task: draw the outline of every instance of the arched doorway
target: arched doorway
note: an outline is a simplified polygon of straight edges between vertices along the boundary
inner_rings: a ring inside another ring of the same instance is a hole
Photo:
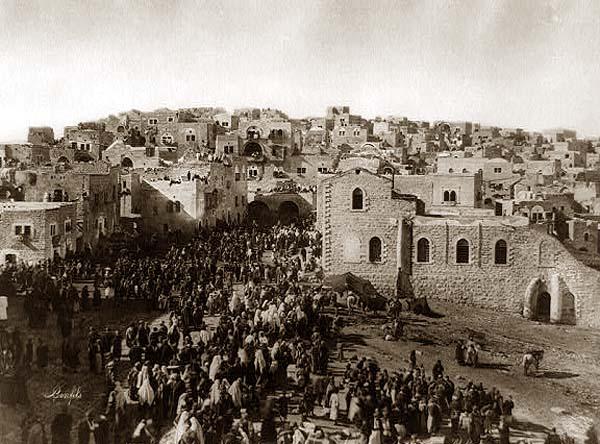
[[[125,168],[133,168],[133,164],[132,160],[128,157],[124,157],[121,162],[121,166]]]
[[[549,292],[542,292],[538,295],[537,299],[535,313],[535,319],[542,322],[549,322],[550,318],[550,312],[551,298]]]
[[[74,155],[74,160],[77,162],[90,162],[94,160],[92,156],[87,152],[83,151],[76,151]]]
[[[297,221],[299,218],[299,209],[296,203],[289,201],[285,201],[279,205],[278,213],[279,221],[284,224],[288,224]]]
[[[258,156],[262,155],[262,148],[260,144],[256,142],[249,142],[244,146],[243,155],[249,157],[258,157]]]
[[[273,216],[271,211],[267,205],[263,202],[257,201],[252,201],[248,206],[248,218],[252,221],[256,222],[259,226],[269,226],[273,224]]]

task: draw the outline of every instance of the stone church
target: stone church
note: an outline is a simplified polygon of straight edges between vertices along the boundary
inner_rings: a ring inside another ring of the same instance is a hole
[[[392,179],[358,168],[329,177],[321,182],[318,194],[317,223],[323,235],[323,267],[326,275],[350,272],[367,279],[387,298],[395,295],[424,297],[519,314],[531,319],[557,323],[577,324],[600,328],[600,272],[586,266],[573,257],[557,239],[530,226],[526,218],[515,216],[494,216],[487,213],[464,215],[437,215],[425,211],[428,194],[444,186],[442,178],[422,175],[421,180],[428,177],[432,184],[418,189],[410,185],[404,191],[402,178]]]

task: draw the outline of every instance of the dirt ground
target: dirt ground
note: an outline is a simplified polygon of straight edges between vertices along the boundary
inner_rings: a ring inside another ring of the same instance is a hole
[[[58,387],[65,394],[75,393],[69,404],[69,410],[74,418],[74,426],[84,415],[87,410],[92,409],[97,414],[103,412],[106,406],[106,389],[105,376],[88,372],[87,333],[91,325],[101,332],[106,327],[112,330],[120,329],[123,335],[128,322],[140,320],[152,321],[158,314],[145,311],[143,301],[129,301],[125,306],[115,307],[111,301],[103,301],[101,308],[92,308],[88,311],[76,315],[74,334],[80,338],[79,371],[75,373],[63,371],[61,361],[61,337],[56,324],[56,315],[50,312],[45,328],[32,329],[28,327],[23,305],[24,297],[10,298],[8,310],[8,327],[12,329],[17,327],[21,333],[23,342],[32,337],[36,346],[38,338],[42,338],[49,347],[49,366],[45,369],[38,369],[34,364],[32,374],[27,387],[31,406],[27,408],[21,405],[11,406],[0,404],[0,444],[21,444],[21,423],[24,418],[33,414],[38,414],[46,425],[46,431],[50,441],[50,425],[54,416],[67,401],[60,399],[53,399],[51,395]],[[130,364],[126,360],[116,367],[122,371]],[[77,442],[75,430],[72,431],[72,442]],[[81,284],[75,286],[80,288]]]
[[[343,314],[346,324],[339,339],[345,344],[345,361],[332,360],[330,366],[339,383],[346,361],[354,356],[370,356],[376,359],[383,368],[394,369],[407,367],[409,352],[414,349],[418,351],[418,361],[429,371],[437,359],[441,359],[447,372],[460,385],[471,381],[498,388],[504,395],[512,395],[516,405],[515,414],[518,424],[511,436],[513,443],[522,438],[540,443],[551,427],[556,427],[560,433],[565,432],[583,442],[587,431],[592,425],[600,423],[600,332],[572,326],[559,326],[536,323],[514,316],[468,307],[430,302],[431,307],[437,314],[436,318],[403,314],[406,325],[404,339],[400,341],[384,341],[382,327],[387,320],[384,313],[376,316],[359,313]],[[54,315],[50,316],[47,329],[32,331],[26,327],[22,310],[22,299],[16,299],[17,303],[8,308],[12,326],[16,324],[28,335],[47,338],[51,347],[51,363],[46,372],[36,371],[29,384],[29,392],[34,410],[49,424],[57,409],[57,403],[43,396],[58,385],[65,388],[82,387],[83,397],[72,401],[71,410],[77,422],[88,408],[102,409],[104,405],[104,382],[101,376],[91,375],[87,372],[85,342],[82,343],[81,370],[76,374],[63,374],[59,361],[59,344]],[[125,329],[125,325],[132,319],[160,320],[156,313],[145,313],[137,303],[131,303],[128,307],[117,309],[107,307],[77,316],[82,334],[91,325]],[[22,407],[17,408],[0,405],[0,443],[20,443],[20,421],[30,412]],[[454,361],[454,345],[456,340],[467,338],[469,334],[474,334],[481,344],[480,365],[476,368],[459,366]],[[533,377],[525,377],[520,364],[522,353],[529,347],[545,349],[545,355],[537,375]],[[316,418],[314,422],[324,427],[327,432],[337,430],[327,420]],[[300,420],[292,415],[291,421]],[[346,408],[342,398],[342,411]],[[320,414],[318,406],[314,413]]]
[[[512,395],[516,406],[515,417],[520,422],[523,438],[540,438],[552,427],[581,441],[592,424],[600,424],[600,332],[573,326],[553,325],[532,322],[519,317],[468,307],[430,302],[430,306],[440,317],[428,317],[405,314],[405,341],[384,341],[381,328],[386,319],[360,316],[359,323],[354,319],[343,330],[343,341],[348,344],[347,358],[353,355],[374,357],[386,368],[403,368],[407,366],[409,353],[414,349],[418,351],[418,360],[429,372],[437,359],[441,359],[446,370],[459,384],[471,381],[498,388],[504,396]],[[457,340],[466,339],[471,332],[481,343],[479,358],[480,365],[476,368],[460,366],[454,361],[454,346]],[[530,347],[544,349],[544,358],[536,375],[525,378],[521,364],[522,353]]]

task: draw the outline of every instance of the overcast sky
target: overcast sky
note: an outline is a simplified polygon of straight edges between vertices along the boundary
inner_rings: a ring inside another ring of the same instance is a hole
[[[600,1],[588,1],[425,1],[345,0],[341,1],[279,0],[275,1],[229,0],[215,1],[1,0],[0,9],[0,141],[25,139],[27,126],[50,125],[61,135],[63,126],[131,109],[151,110],[159,107],[222,106],[231,109],[244,106],[277,107],[294,117],[324,115],[327,105],[350,105],[353,112],[368,117],[393,114],[424,120],[465,119],[491,124],[539,129],[559,126],[576,128],[581,134],[600,134]]]

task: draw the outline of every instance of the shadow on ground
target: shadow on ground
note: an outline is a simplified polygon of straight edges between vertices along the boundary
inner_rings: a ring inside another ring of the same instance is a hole
[[[545,371],[538,374],[538,377],[550,379],[565,379],[574,378],[579,376],[579,374],[569,372],[557,371]]]

